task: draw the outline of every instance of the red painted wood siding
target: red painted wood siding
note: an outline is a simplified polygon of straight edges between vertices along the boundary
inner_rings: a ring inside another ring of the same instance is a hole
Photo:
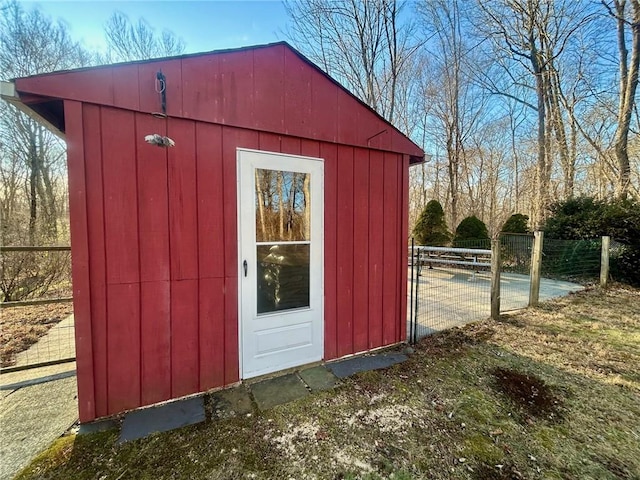
[[[236,147],[258,148],[257,134],[249,131],[177,119],[161,120],[145,114],[67,101],[67,113],[73,221],[75,306],[78,337],[78,359],[82,400],[80,407],[81,420],[85,421],[238,381],[237,255],[236,204]],[[146,134],[167,132],[179,146],[168,150],[149,145],[143,139]]]
[[[97,99],[105,105],[65,100],[66,127],[69,144],[69,172],[80,413],[82,422],[239,381],[238,314],[237,197],[236,148],[249,148],[325,159],[324,198],[324,360],[328,360],[398,342],[405,338],[406,294],[406,255],[409,155],[386,151],[384,133],[368,140],[374,149],[360,147],[361,138],[389,127],[283,46],[269,50],[268,56],[249,51],[154,63],[129,65],[83,72],[97,83],[69,86],[64,95]],[[167,119],[156,118],[145,112],[157,110],[158,94],[143,80],[152,77],[160,64],[168,79]],[[143,141],[145,134],[169,135],[177,144],[171,149],[158,148]],[[56,93],[59,77],[49,86],[30,78],[30,85]],[[231,122],[247,122],[246,128],[231,127]]]
[[[156,91],[156,72],[161,69],[166,78],[166,108],[170,116],[249,129],[358,147],[371,148],[422,157],[421,149],[337,84],[329,79],[285,44],[275,44],[269,46],[188,56],[100,67],[29,77],[16,80],[17,89],[20,93],[73,100],[149,113],[160,111],[159,95]]]
[[[72,232],[71,246],[73,251],[72,260],[73,292],[74,299],[75,329],[77,365],[77,381],[79,400],[80,421],[89,421],[96,417],[96,388],[94,374],[94,351],[92,340],[94,333],[91,322],[91,282],[89,256],[90,247],[89,243],[87,199],[88,195],[86,166],[84,161],[85,145],[84,137],[86,132],[83,126],[82,104],[78,102],[66,101],[64,107],[68,117],[67,123],[69,130],[67,138],[69,145],[67,152],[68,167],[70,172],[69,181],[70,225]]]
[[[82,422],[239,381],[238,369],[236,147],[242,147],[325,158],[325,360],[332,359],[404,340],[406,281],[404,249],[408,157],[295,138],[176,119],[160,120],[147,115],[91,105],[70,104],[69,115],[71,205],[74,221],[74,284],[90,284],[90,290],[75,289],[78,346],[79,383],[83,400],[80,406]],[[144,134],[166,132],[178,143],[174,149],[166,150],[144,143]]]
[[[401,230],[407,211],[404,193],[408,188],[408,176],[403,176],[401,170],[404,166],[401,156],[369,150],[325,144],[321,144],[321,155],[325,160],[325,361],[402,341],[405,337],[406,291],[399,283],[406,282],[406,234]],[[408,169],[408,156],[405,163]]]

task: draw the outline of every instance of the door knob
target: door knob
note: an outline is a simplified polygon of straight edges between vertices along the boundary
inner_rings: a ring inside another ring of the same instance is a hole
[[[248,264],[246,260],[244,260],[243,263],[244,274],[245,278],[247,276]]]

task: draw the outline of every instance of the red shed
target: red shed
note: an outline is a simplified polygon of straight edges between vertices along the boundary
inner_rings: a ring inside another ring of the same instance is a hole
[[[409,164],[423,160],[423,150],[286,43],[60,72],[16,79],[14,99],[67,137],[79,407],[81,422],[234,383],[243,379],[318,361],[326,361],[405,340],[407,267],[406,257]]]

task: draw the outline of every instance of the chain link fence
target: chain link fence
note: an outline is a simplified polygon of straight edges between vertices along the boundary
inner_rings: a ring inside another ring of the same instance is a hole
[[[409,255],[410,300],[409,316],[415,320],[409,322],[408,332],[409,338],[419,338],[458,325],[488,317],[490,312],[491,240],[477,240],[469,242],[459,243],[458,247],[436,247],[414,246],[413,253]]]

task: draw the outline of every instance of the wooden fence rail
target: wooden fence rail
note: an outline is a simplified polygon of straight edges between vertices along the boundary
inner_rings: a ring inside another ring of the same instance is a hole
[[[73,301],[73,297],[58,297],[54,298],[39,299],[16,301],[4,302],[0,303],[1,308],[7,308],[25,306],[30,306],[50,304],[65,303]]]
[[[68,246],[62,246],[59,245],[55,246],[0,246],[0,253],[9,252],[28,252],[51,251],[70,251],[72,247]]]

